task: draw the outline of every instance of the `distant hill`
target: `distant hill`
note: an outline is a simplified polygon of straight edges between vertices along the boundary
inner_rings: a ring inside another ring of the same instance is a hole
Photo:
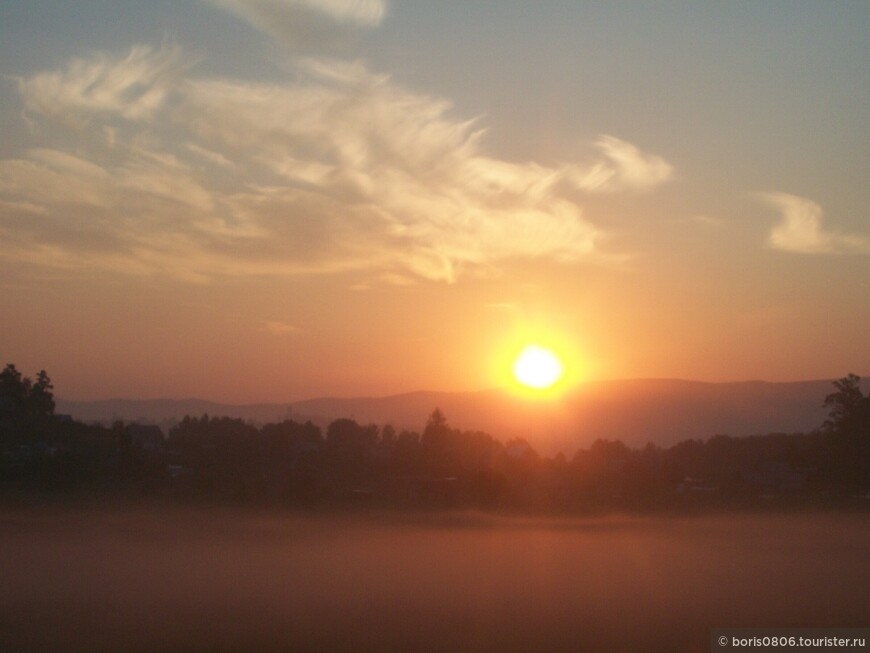
[[[258,424],[281,421],[289,417],[288,408],[292,404],[257,404],[233,405],[192,398],[182,399],[114,399],[91,401],[75,401],[56,398],[56,413],[70,415],[75,419],[88,423],[100,423],[108,426],[118,420],[160,425],[165,433],[186,415],[199,416],[206,414],[217,417],[224,416],[239,418]]]
[[[311,420],[324,428],[334,419],[347,416],[363,423],[392,424],[398,429],[421,430],[433,408],[440,408],[452,426],[465,430],[483,430],[502,440],[525,436],[539,452],[549,455],[561,450],[570,456],[578,447],[585,447],[597,438],[622,440],[631,446],[642,446],[648,442],[667,446],[689,438],[705,439],[717,434],[748,435],[775,432],[807,432],[818,428],[827,416],[821,402],[834,389],[830,380],[787,383],[760,382],[713,383],[673,380],[627,380],[584,383],[557,401],[524,400],[498,390],[474,392],[419,392],[376,398],[323,398],[280,404],[228,405],[196,399],[127,400],[121,399],[88,402],[57,400],[57,411],[86,422],[109,423],[118,419],[158,424],[166,430],[185,415],[232,416],[260,424],[290,418],[300,421]]]

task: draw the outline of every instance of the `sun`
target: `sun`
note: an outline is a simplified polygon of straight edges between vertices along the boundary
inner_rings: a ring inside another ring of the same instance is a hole
[[[550,350],[538,345],[530,344],[523,349],[515,360],[513,367],[514,376],[519,383],[528,388],[543,390],[551,387],[559,381],[563,373],[563,365],[557,356]]]

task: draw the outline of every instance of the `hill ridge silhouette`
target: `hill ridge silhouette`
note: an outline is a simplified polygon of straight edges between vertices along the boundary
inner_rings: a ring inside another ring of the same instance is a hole
[[[822,400],[833,389],[832,380],[772,382],[760,380],[717,382],[656,378],[591,381],[565,390],[560,398],[552,400],[524,399],[500,388],[460,392],[419,390],[382,396],[322,397],[279,403],[230,404],[196,398],[174,399],[108,399],[92,401],[71,401],[58,398],[58,411],[87,422],[136,421],[159,424],[166,429],[186,414],[236,417],[262,424],[289,419],[314,422],[323,428],[332,420],[343,417],[380,425],[389,423],[398,429],[421,430],[433,408],[441,408],[452,426],[465,430],[481,430],[503,440],[522,436],[545,455],[561,450],[567,454],[598,439],[621,440],[631,446],[642,446],[648,442],[667,446],[686,439],[704,439],[719,434],[738,436],[783,432],[808,432],[820,427],[826,415]]]

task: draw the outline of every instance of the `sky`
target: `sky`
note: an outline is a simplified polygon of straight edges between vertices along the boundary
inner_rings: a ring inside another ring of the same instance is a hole
[[[870,373],[870,65],[870,3],[861,1],[700,3],[669,0],[654,2],[344,0],[0,1],[0,355],[28,375],[48,369],[58,395],[68,399],[198,397],[234,403],[287,401],[322,396],[378,396],[421,390],[468,391],[504,386],[515,354],[530,341],[550,348],[563,360],[566,384],[625,378],[794,381]]]

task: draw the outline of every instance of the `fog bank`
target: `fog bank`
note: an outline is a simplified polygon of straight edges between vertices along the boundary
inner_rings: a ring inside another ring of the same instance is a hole
[[[516,519],[475,514],[306,516],[232,510],[7,508],[0,511],[0,650],[251,651],[294,650],[373,651],[421,649],[455,651],[608,650],[706,651],[711,627],[866,627],[870,604],[870,518],[859,514],[749,515],[666,518]]]

